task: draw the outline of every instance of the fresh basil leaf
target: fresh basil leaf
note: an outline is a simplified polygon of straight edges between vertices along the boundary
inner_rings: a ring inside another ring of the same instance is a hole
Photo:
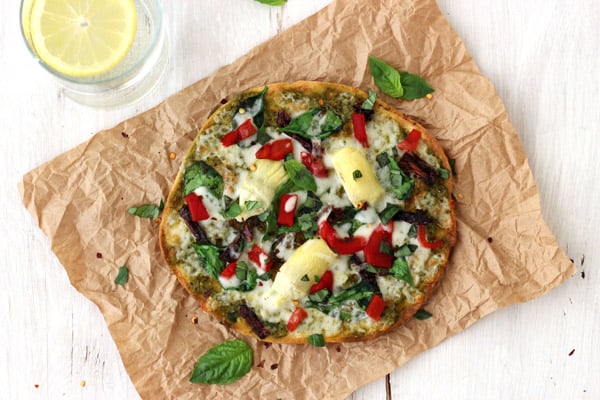
[[[325,342],[324,338],[322,334],[313,334],[307,337],[307,342],[313,346],[316,347],[323,347],[325,346]]]
[[[279,131],[298,135],[309,139],[316,138],[320,138],[322,139],[341,130],[343,123],[342,119],[334,112],[324,107],[316,107],[292,119],[288,125],[279,129]]]
[[[240,114],[247,117],[251,116],[254,124],[260,132],[261,129],[263,129],[264,121],[264,97],[269,87],[265,86],[262,91],[255,95],[249,97],[243,100],[239,104],[239,108],[237,112],[234,116],[234,121],[242,121],[246,118],[242,117],[239,117]],[[238,125],[234,123],[234,129]],[[243,109],[243,113],[239,111]]]
[[[154,204],[144,204],[137,207],[131,207],[126,211],[130,214],[141,218],[147,218],[154,219],[158,218],[164,207],[164,204],[161,199],[161,205],[157,206]]]
[[[417,225],[415,224],[413,224],[409,229],[408,233],[407,231],[407,236],[410,238],[416,238],[417,236]]]
[[[432,314],[427,311],[424,309],[420,309],[415,313],[414,317],[419,320],[424,320],[428,319],[432,317]]]
[[[270,135],[268,134],[264,128],[264,127],[260,128],[259,128],[256,135],[256,139],[260,144],[264,144],[268,142],[272,139]]]
[[[249,201],[245,201],[244,205],[247,210],[250,211],[256,209],[258,209],[262,207],[262,203],[258,201],[248,200]]]
[[[401,98],[405,100],[412,100],[425,97],[428,94],[433,92],[434,90],[424,79],[417,75],[406,72],[402,72],[400,75],[400,79],[404,92]]]
[[[386,224],[401,210],[400,206],[393,204],[387,204],[385,208],[379,214],[381,222],[385,225]]]
[[[364,110],[372,110],[374,106],[377,96],[376,92],[372,90],[369,90],[368,97],[363,103],[361,107]]]
[[[278,6],[285,5],[287,1],[288,0],[255,0],[258,1],[260,3],[272,6]]]
[[[258,274],[255,268],[249,267],[247,263],[243,261],[239,261],[236,267],[235,276],[242,282],[239,286],[233,289],[245,292],[253,290],[257,284]]]
[[[124,265],[120,267],[119,268],[117,275],[114,280],[114,283],[118,285],[124,286],[128,281],[129,275],[129,270],[128,266]]]
[[[224,342],[211,348],[198,359],[190,378],[190,382],[200,384],[204,383],[211,384],[228,384],[236,381],[250,371],[252,365],[253,355],[252,350],[248,344],[242,340],[237,339]]]
[[[241,215],[242,209],[238,202],[232,202],[229,206],[223,213],[224,216],[230,218],[236,218],[240,213]]]
[[[302,190],[306,190],[314,192],[317,190],[316,182],[314,177],[306,167],[300,162],[293,159],[291,159],[284,162],[284,168],[288,175],[290,179],[294,184],[297,187]]]
[[[213,279],[218,280],[219,276],[225,267],[225,262],[219,258],[220,254],[219,250],[216,246],[209,244],[201,244],[193,243],[192,245],[194,248],[202,265]]]
[[[197,161],[186,168],[184,175],[184,197],[199,187],[206,187],[217,199],[221,199],[223,195],[224,185],[223,179],[217,171],[203,161]]]
[[[414,283],[408,263],[404,256],[400,256],[395,259],[391,268],[389,272],[395,278],[407,282],[410,286],[414,287]]]
[[[404,91],[401,81],[401,77],[399,72],[391,66],[382,60],[372,56],[368,57],[370,70],[376,84],[383,93],[395,98],[402,98]]]
[[[404,173],[397,163],[392,157],[388,155],[389,164],[388,164],[390,176],[392,193],[393,192],[399,200],[404,200],[408,198],[412,195],[414,185],[414,180],[409,176]]]

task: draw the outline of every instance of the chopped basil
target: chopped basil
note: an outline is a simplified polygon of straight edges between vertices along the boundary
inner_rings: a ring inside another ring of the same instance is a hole
[[[301,281],[306,282],[308,282],[310,279],[307,274],[304,274],[301,279]]]
[[[389,163],[388,166],[390,175],[391,185],[391,189],[398,199],[403,200],[407,199],[412,195],[414,186],[414,180],[403,172],[396,161],[390,156],[388,156]]]
[[[223,195],[224,185],[223,179],[217,171],[203,161],[197,161],[187,167],[184,174],[184,197],[199,187],[205,187],[218,199],[222,198]]]
[[[236,381],[249,372],[252,366],[253,355],[251,347],[243,340],[236,339],[224,342],[211,348],[198,359],[190,378],[190,382],[200,384],[204,383],[211,384],[228,384]]]
[[[256,139],[260,144],[264,144],[268,142],[272,139],[270,135],[268,134],[264,128],[265,127],[262,127],[257,130]]]
[[[384,93],[395,98],[400,98],[406,100],[412,100],[424,97],[435,90],[420,76],[406,72],[400,72],[382,60],[369,55],[369,66],[376,85]]]
[[[291,159],[284,162],[284,168],[288,175],[290,179],[297,188],[301,190],[306,190],[314,192],[317,190],[316,182],[314,177],[306,167],[300,162],[293,159]]]
[[[379,214],[381,222],[385,225],[386,224],[401,210],[400,206],[393,204],[387,204],[385,208]]]
[[[272,278],[271,273],[267,272],[260,275],[258,275],[257,279],[263,281],[267,281],[271,279]]]
[[[352,317],[352,312],[349,310],[345,308],[341,308],[339,314],[340,319],[343,321],[347,321],[351,319]]]
[[[420,309],[415,313],[414,317],[419,320],[424,320],[428,319],[432,317],[432,314],[427,311],[424,309]]]
[[[396,257],[403,256],[409,256],[413,254],[414,252],[418,247],[417,245],[409,244],[404,244],[395,251],[395,255]]]
[[[325,346],[325,342],[324,338],[322,334],[313,334],[307,337],[307,342],[313,346],[316,347],[323,347]]]
[[[379,166],[382,168],[388,165],[389,163],[389,155],[385,152],[381,153],[376,156],[376,161],[377,161]]]
[[[261,208],[262,207],[262,203],[258,201],[250,200],[246,201],[245,201],[244,205],[247,210],[249,211]]]
[[[323,139],[341,130],[343,125],[342,119],[334,112],[324,107],[316,107],[292,119],[288,125],[279,129],[279,131],[298,135],[309,139],[318,138]]]
[[[408,233],[407,231],[407,236],[410,238],[416,238],[417,236],[417,227],[414,223],[409,229]]]
[[[137,207],[131,207],[126,211],[130,214],[141,218],[146,218],[155,219],[159,217],[164,207],[164,203],[162,199],[158,206],[154,204],[144,204]]]
[[[225,267],[225,262],[219,258],[220,254],[219,250],[216,246],[209,244],[201,244],[193,243],[192,245],[194,248],[202,266],[205,268],[208,273],[213,279],[218,280],[219,276]]]
[[[224,216],[230,218],[234,218],[241,214],[242,210],[242,209],[238,202],[232,202],[223,213]]]
[[[372,110],[374,106],[376,99],[377,95],[375,91],[371,90],[369,90],[368,97],[363,103],[361,107],[364,110]]]
[[[119,268],[117,275],[114,280],[114,283],[118,285],[124,286],[128,281],[129,275],[129,270],[128,266],[124,265],[120,267]]]
[[[456,161],[455,159],[449,159],[449,163],[451,168],[451,171],[453,175],[456,175],[455,165]]]
[[[322,289],[308,296],[309,300],[313,302],[320,303],[324,301],[330,294],[329,290],[327,289]]]
[[[400,256],[395,259],[391,268],[389,272],[395,278],[407,282],[410,286],[414,287],[414,281],[412,277],[408,263],[404,256]]]
[[[353,178],[355,181],[363,176],[360,170],[359,171],[358,169],[353,171]]]
[[[247,263],[243,261],[238,261],[236,268],[235,274],[237,278],[241,281],[240,285],[234,289],[244,292],[253,290],[257,284],[258,274],[255,268],[249,267]]]
[[[438,174],[440,178],[445,180],[449,179],[450,175],[450,173],[447,169],[441,168],[438,169]]]
[[[393,254],[393,249],[390,245],[390,244],[385,241],[381,241],[379,250],[380,252],[381,253],[391,255]]]

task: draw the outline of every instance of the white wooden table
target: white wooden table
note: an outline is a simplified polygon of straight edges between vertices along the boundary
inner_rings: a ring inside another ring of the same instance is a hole
[[[384,378],[355,392],[351,399],[600,399],[600,274],[597,268],[600,262],[600,171],[598,157],[600,146],[600,2],[596,0],[439,0],[439,4],[483,71],[493,81],[507,108],[526,152],[541,194],[543,212],[560,245],[574,261],[579,273],[557,289],[537,300],[500,310],[389,375],[389,386]],[[164,1],[173,59],[160,86],[136,105],[108,111],[84,108],[63,97],[48,75],[32,61],[20,37],[17,0],[0,2],[0,149],[0,250],[0,399],[139,399],[98,310],[70,285],[65,272],[50,250],[49,243],[21,204],[16,186],[25,172],[88,139],[95,133],[143,111],[237,57],[278,32],[325,6],[331,0],[290,0],[283,8],[273,8],[248,0]]]

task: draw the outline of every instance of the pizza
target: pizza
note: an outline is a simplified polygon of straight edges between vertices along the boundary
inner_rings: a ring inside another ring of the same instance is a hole
[[[206,312],[231,328],[264,341],[284,343],[318,343],[360,341],[375,338],[408,321],[432,295],[445,270],[456,237],[451,166],[441,146],[423,126],[375,98],[377,94],[334,83],[303,81],[288,83],[276,83],[243,91],[219,106],[201,128],[183,162],[165,204],[160,230],[160,244],[163,256],[176,277]]]

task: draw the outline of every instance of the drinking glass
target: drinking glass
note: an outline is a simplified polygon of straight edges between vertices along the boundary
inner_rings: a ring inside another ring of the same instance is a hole
[[[161,0],[133,0],[137,16],[135,36],[130,48],[124,58],[113,67],[103,72],[90,76],[75,76],[66,74],[50,66],[40,55],[36,48],[32,33],[32,10],[36,2],[41,0],[22,0],[21,7],[21,30],[26,43],[29,50],[39,64],[54,76],[62,88],[66,96],[79,103],[94,107],[113,107],[132,103],[140,99],[158,84],[168,63],[169,55],[168,41],[165,31]]]

